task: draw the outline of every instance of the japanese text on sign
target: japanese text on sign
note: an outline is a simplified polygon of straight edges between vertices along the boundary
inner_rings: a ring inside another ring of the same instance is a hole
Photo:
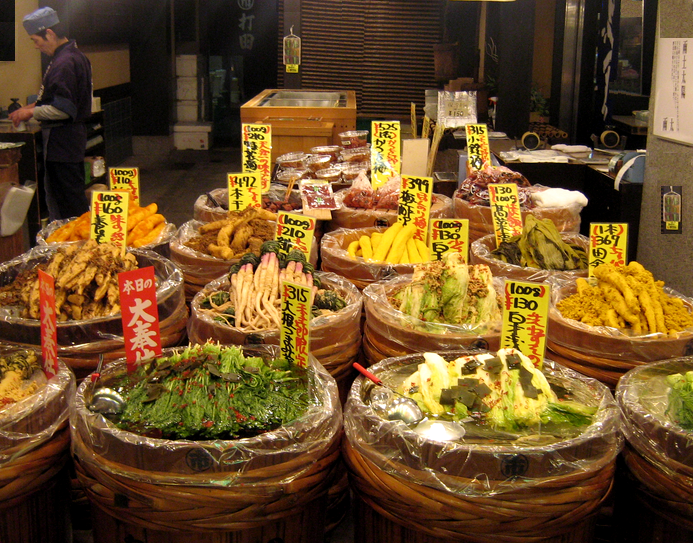
[[[468,156],[468,162],[469,166],[472,171],[478,171],[482,169],[486,163],[490,164],[491,160],[490,147],[489,143],[487,126],[484,124],[466,124],[466,132]]]
[[[591,278],[594,268],[601,264],[609,263],[615,266],[621,267],[626,265],[627,255],[628,223],[590,223],[590,230],[589,263],[589,275]]]
[[[280,342],[280,348],[282,357],[299,367],[307,367],[309,351],[309,329],[311,305],[311,288],[290,282],[282,282],[282,303]]]
[[[511,237],[522,234],[523,225],[517,187],[517,184],[489,184],[488,189],[497,245],[504,241],[508,241]]]
[[[516,349],[529,358],[535,366],[541,369],[545,351],[550,289],[546,284],[510,281],[506,280],[505,286],[502,331],[500,346],[504,348],[512,348]]]
[[[111,191],[122,191],[127,192],[130,196],[130,201],[139,205],[140,199],[140,187],[139,170],[137,167],[129,168],[122,168],[109,168],[109,187]]]
[[[371,126],[371,180],[374,190],[385,184],[392,175],[400,172],[401,165],[400,148],[400,142],[401,138],[399,121],[372,121]]]
[[[314,232],[316,223],[315,219],[294,213],[282,212],[278,212],[277,227],[275,238],[281,244],[280,253],[287,254],[293,249],[297,249],[301,251],[309,258],[312,246]]]
[[[398,221],[405,226],[411,223],[415,224],[416,230],[412,237],[421,241],[427,244],[428,228],[428,223],[432,197],[433,178],[425,177],[402,176],[402,181],[400,192],[398,207]]]
[[[128,205],[129,199],[125,193],[116,191],[96,191],[92,193],[91,210],[91,238],[98,243],[111,243],[121,248],[122,255],[126,249]]]
[[[161,343],[154,268],[150,266],[118,274],[123,332],[127,364],[129,372],[135,369],[139,361],[161,355],[162,351]]]
[[[43,371],[49,379],[58,373],[57,342],[57,330],[55,304],[55,299],[54,278],[50,275],[42,270],[38,270],[39,285],[39,289],[41,345],[43,362]]]
[[[249,51],[253,48],[255,37],[253,33],[253,24],[255,16],[252,12],[254,5],[254,0],[237,0],[239,8],[244,11],[238,19],[239,37],[239,44],[241,49]],[[245,13],[246,10],[249,13]]]
[[[449,252],[456,252],[462,254],[464,263],[468,263],[468,243],[469,219],[433,219],[431,222],[430,247],[430,252],[431,260],[442,260],[443,255]]]
[[[242,172],[257,172],[260,174],[261,186],[261,192],[263,193],[269,190],[271,179],[271,125],[255,124],[248,124],[244,123],[242,126]]]
[[[240,174],[227,173],[229,199],[227,208],[231,211],[242,211],[249,207],[259,208],[262,206],[261,197],[261,182],[259,172],[248,172]]]

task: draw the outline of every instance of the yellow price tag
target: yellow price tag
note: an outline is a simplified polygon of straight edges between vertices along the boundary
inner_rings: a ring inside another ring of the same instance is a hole
[[[259,208],[262,206],[260,172],[248,172],[237,174],[231,173],[227,174],[228,188],[228,209],[231,211],[242,211],[249,207],[254,207]]]
[[[402,176],[398,208],[398,216],[397,221],[406,226],[411,223],[415,225],[416,229],[413,235],[413,238],[427,244],[428,230],[428,223],[432,198],[433,179],[429,177]]]
[[[111,243],[121,248],[121,254],[125,254],[126,250],[128,209],[129,199],[126,193],[118,191],[93,191],[91,201],[91,218],[90,237],[98,243]]]
[[[139,168],[135,167],[129,168],[124,168],[118,167],[116,168],[109,168],[109,187],[111,191],[124,191],[129,193],[130,197],[130,201],[139,205],[140,199],[140,191]]]
[[[286,72],[289,73],[299,73],[299,65],[297,64],[287,64],[286,67]]]
[[[488,136],[487,124],[467,124],[465,128],[466,132],[468,159],[468,164],[471,171],[477,171],[482,169],[485,164],[491,164],[491,159],[490,146]]]
[[[303,252],[308,260],[311,252],[316,223],[316,219],[295,213],[283,212],[279,212],[278,215],[275,239],[281,243],[280,253],[287,254],[293,249],[297,249]]]
[[[307,367],[309,363],[310,327],[312,287],[301,285],[291,282],[283,282],[281,286],[281,302],[282,306],[280,336],[280,351],[283,358],[299,367]]]
[[[271,125],[264,124],[244,123],[242,126],[242,172],[259,172],[260,176],[262,193],[267,192],[271,184],[272,162],[271,152],[272,142],[272,136]]]
[[[550,289],[549,285],[542,283],[536,283],[513,281],[506,280],[505,285],[502,330],[500,344],[500,348],[512,348],[516,349],[529,358],[537,368],[542,369],[546,345]]]
[[[430,248],[430,256],[433,261],[442,259],[443,255],[449,252],[457,252],[461,254],[465,263],[469,262],[468,261],[469,241],[469,219],[461,219],[449,218],[445,219],[431,219]]]
[[[504,241],[508,241],[511,237],[522,234],[523,229],[521,212],[517,187],[513,182],[509,184],[488,184],[490,203],[497,245]]]
[[[399,121],[372,121],[371,126],[371,182],[374,189],[378,188],[386,183],[390,177],[400,172],[401,166],[401,133]]]
[[[593,271],[598,265],[608,263],[618,267],[626,266],[627,260],[628,223],[590,223],[589,250],[588,266],[590,278],[593,274]]]

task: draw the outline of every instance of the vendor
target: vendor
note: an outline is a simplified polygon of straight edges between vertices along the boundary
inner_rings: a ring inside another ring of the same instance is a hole
[[[92,79],[90,62],[78,48],[75,41],[67,38],[55,10],[45,6],[24,17],[23,25],[38,50],[52,58],[44,74],[41,88],[36,101],[11,113],[10,118],[15,126],[34,118],[41,122],[44,154],[45,170],[44,186],[50,221],[79,216],[89,210],[89,203],[85,194],[85,176],[84,161],[87,137],[86,121],[91,114],[92,94]]]

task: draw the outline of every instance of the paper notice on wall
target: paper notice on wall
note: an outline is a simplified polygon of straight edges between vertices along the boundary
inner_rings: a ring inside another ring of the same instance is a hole
[[[654,135],[682,143],[693,144],[693,38],[659,38],[657,44],[656,74],[654,112],[654,117],[651,121]]]

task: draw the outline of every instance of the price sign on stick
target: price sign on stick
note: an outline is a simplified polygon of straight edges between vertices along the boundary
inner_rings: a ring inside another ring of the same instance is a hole
[[[398,216],[397,221],[406,226],[413,223],[416,228],[412,238],[427,244],[427,239],[429,226],[428,223],[432,197],[433,178],[428,177],[402,176],[398,208]]]
[[[282,307],[280,337],[280,349],[282,357],[291,363],[304,368],[308,366],[310,322],[312,286],[301,285],[291,282],[283,282],[281,286],[281,301]]]
[[[123,332],[128,372],[134,371],[140,360],[160,356],[162,352],[154,268],[149,266],[124,272],[118,274]]]
[[[532,360],[535,367],[542,368],[546,345],[546,335],[547,329],[550,288],[547,284],[512,281],[506,280],[505,284],[502,329],[500,348],[515,348]]]
[[[137,167],[129,168],[119,168],[109,168],[109,187],[111,191],[122,191],[127,192],[130,196],[130,201],[139,205],[140,199],[140,187],[139,170]]]
[[[228,200],[228,208],[231,211],[242,211],[249,207],[259,208],[262,206],[261,193],[261,174],[258,172],[245,172],[247,173],[235,174],[231,173],[227,174],[229,202]]]
[[[485,124],[466,124],[466,133],[468,156],[468,164],[470,171],[479,171],[487,164],[491,164],[491,157],[487,125]]]
[[[627,263],[628,223],[590,223],[589,269],[589,276],[593,276],[593,271],[598,265],[608,263],[618,267],[624,267]]]
[[[267,192],[270,188],[272,168],[272,159],[271,155],[272,137],[271,125],[244,123],[242,126],[242,172],[258,172],[260,175],[262,193]]]
[[[127,223],[129,199],[126,193],[115,191],[96,191],[92,193],[91,208],[91,220],[90,237],[98,243],[113,243],[121,248],[121,254],[125,254],[127,238]]]
[[[297,249],[303,252],[307,259],[309,259],[311,251],[316,223],[316,219],[295,213],[283,212],[278,212],[278,218],[275,239],[281,243],[280,254],[288,254],[292,249]]]
[[[443,255],[449,252],[457,252],[462,254],[464,263],[468,263],[469,242],[468,244],[469,219],[459,219],[449,218],[447,219],[431,219],[430,247],[430,256],[432,261],[438,260],[442,260]]]
[[[522,234],[523,227],[517,185],[513,183],[509,184],[488,184],[491,209],[497,245],[504,241],[508,241],[511,237]]]
[[[54,278],[42,270],[38,270],[39,286],[39,293],[41,332],[41,343],[43,363],[43,371],[49,379],[58,373],[57,340],[57,329],[55,305],[55,299]]]
[[[371,180],[373,188],[376,189],[385,184],[394,174],[399,174],[401,167],[401,133],[399,121],[372,121],[371,126]]]

